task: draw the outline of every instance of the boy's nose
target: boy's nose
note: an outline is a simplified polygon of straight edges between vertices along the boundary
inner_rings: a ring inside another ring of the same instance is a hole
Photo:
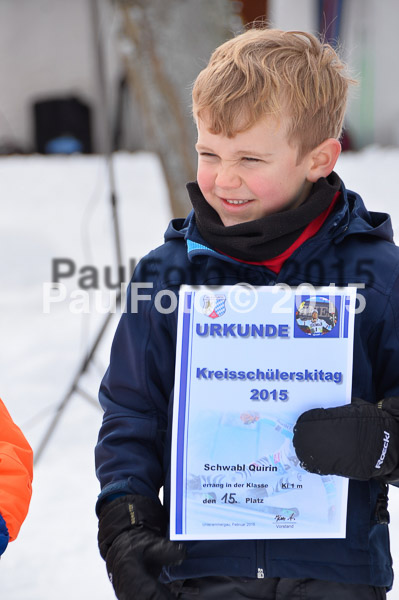
[[[235,169],[233,165],[228,165],[224,166],[220,165],[216,176],[215,183],[219,188],[226,189],[236,189],[241,186],[241,180]]]

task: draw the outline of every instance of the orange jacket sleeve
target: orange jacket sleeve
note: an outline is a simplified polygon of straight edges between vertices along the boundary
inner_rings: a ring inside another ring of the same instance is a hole
[[[32,492],[33,464],[33,453],[31,448],[19,427],[15,424],[2,401],[0,399],[0,513],[6,523],[11,541],[17,537],[20,528],[27,514]]]

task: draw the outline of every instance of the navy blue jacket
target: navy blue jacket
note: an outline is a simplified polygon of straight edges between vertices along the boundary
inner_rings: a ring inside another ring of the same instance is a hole
[[[353,395],[373,403],[385,397],[399,396],[399,252],[393,241],[390,217],[382,213],[369,213],[358,195],[343,188],[335,209],[315,236],[303,243],[285,263],[278,276],[265,267],[240,263],[207,247],[197,230],[193,213],[186,219],[173,219],[166,233],[164,245],[149,253],[137,266],[132,282],[127,311],[122,316],[113,343],[110,365],[101,384],[100,400],[105,412],[96,452],[97,473],[102,487],[99,502],[116,493],[135,493],[158,500],[159,490],[164,485],[165,507],[169,508],[170,443],[177,317],[176,309],[162,315],[156,307],[158,302],[168,309],[181,284],[228,285],[244,281],[254,285],[272,285],[281,282],[294,286],[307,282],[317,286],[329,285],[366,284],[360,291],[365,301],[365,308],[355,319]],[[393,578],[387,525],[379,523],[376,507],[380,486],[374,479],[366,482],[350,480],[346,539],[205,541],[186,542],[188,556],[181,566],[169,568],[163,572],[163,581],[210,575],[257,577],[313,578],[391,587]]]

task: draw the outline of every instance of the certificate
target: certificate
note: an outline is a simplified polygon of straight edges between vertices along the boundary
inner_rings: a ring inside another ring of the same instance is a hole
[[[292,443],[293,429],[299,414],[312,408],[337,406],[350,402],[351,394],[354,319],[356,296],[356,288],[314,288],[302,285],[297,288],[281,285],[254,288],[245,284],[214,288],[181,286],[179,305],[171,466],[171,505],[170,536],[172,540],[232,539],[345,538],[348,480],[340,477],[310,474],[301,468]]]

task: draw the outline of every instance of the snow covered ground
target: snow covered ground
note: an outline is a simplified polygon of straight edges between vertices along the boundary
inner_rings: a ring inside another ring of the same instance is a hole
[[[110,298],[104,282],[104,267],[115,265],[107,164],[102,157],[14,157],[0,159],[1,210],[0,227],[0,279],[2,286],[0,297],[0,395],[35,449],[39,446],[53,416],[103,320]],[[34,492],[29,514],[18,539],[9,546],[0,563],[0,596],[9,600],[62,600],[95,598],[101,600],[115,598],[96,544],[97,527],[94,506],[99,489],[94,473],[93,450],[101,420],[101,410],[81,395],[75,394],[68,404],[35,469]],[[119,204],[124,264],[128,270],[129,259],[138,259],[151,248],[159,245],[170,216],[165,188],[158,162],[152,154],[117,154],[114,163]],[[367,148],[363,153],[342,155],[337,170],[348,187],[361,193],[370,209],[391,212],[399,240],[399,196],[395,181],[399,163],[399,149]],[[81,381],[81,387],[94,398],[107,363],[111,341],[118,318],[116,313],[86,374]],[[43,283],[52,281],[52,263],[53,259],[69,259],[76,272],[64,281],[66,299],[43,306]],[[399,489],[392,488],[390,494],[392,552],[395,563],[399,563]],[[97,275],[99,280],[99,292],[76,293],[77,287]],[[399,583],[390,594],[390,600],[399,600]],[[112,281],[118,279],[114,267],[111,271]],[[97,272],[90,270],[86,266],[96,266]]]

